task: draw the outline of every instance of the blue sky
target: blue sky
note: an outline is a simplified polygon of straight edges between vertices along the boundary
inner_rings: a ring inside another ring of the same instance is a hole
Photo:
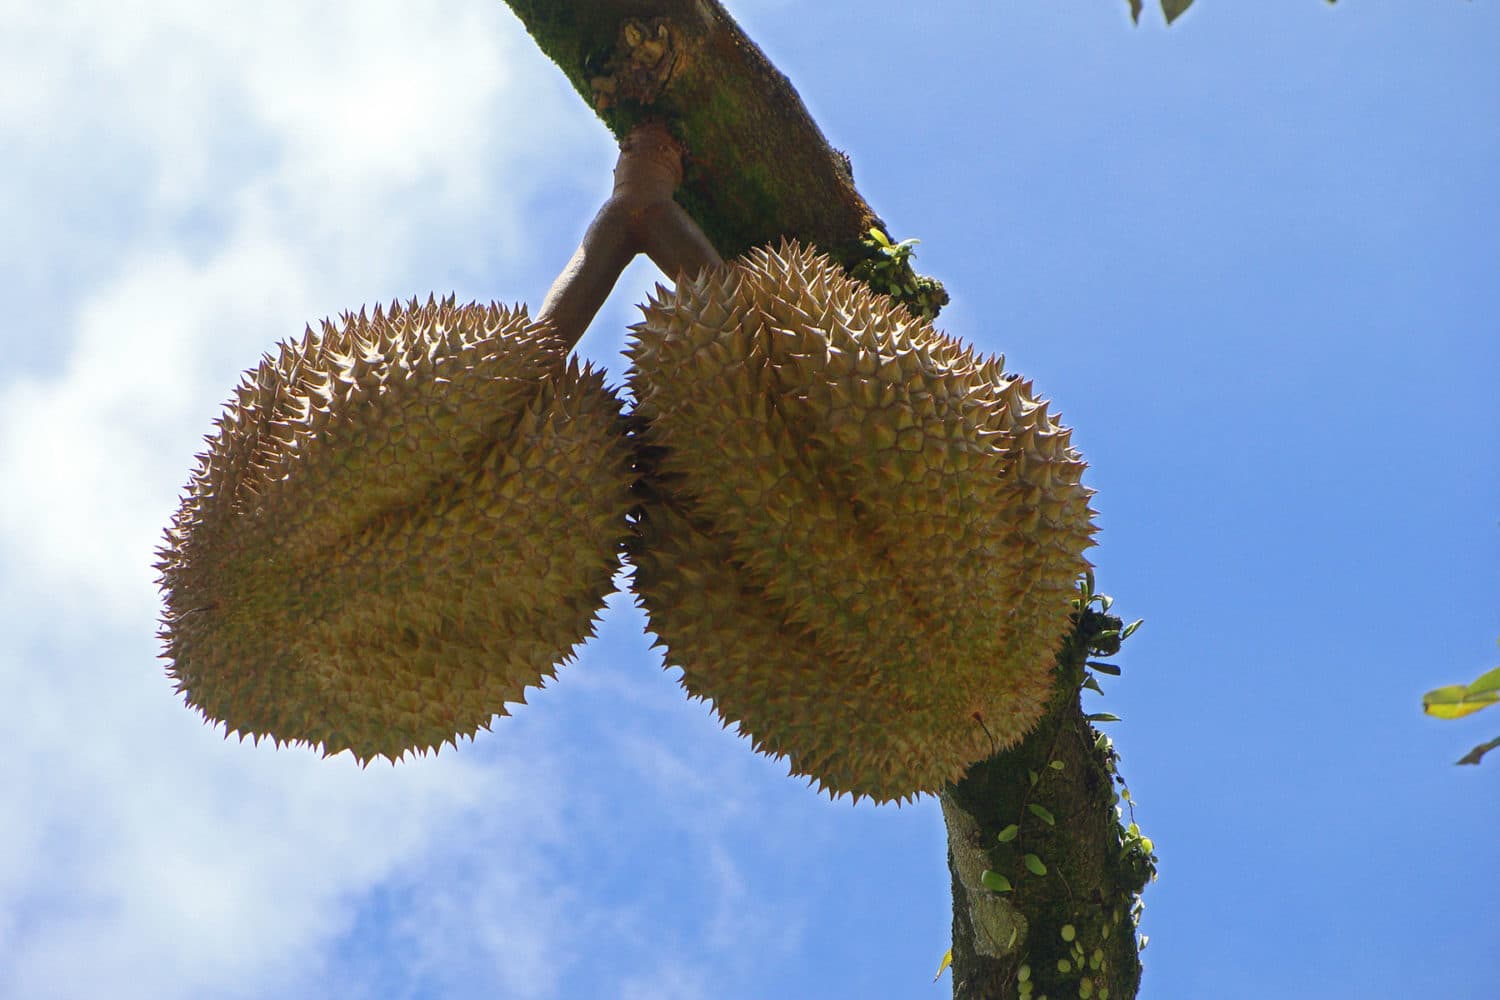
[[[508,997],[931,997],[951,918],[937,802],[879,808],[820,797],[683,698],[621,596],[575,664],[472,745],[391,768],[230,742],[175,701],[157,655],[152,553],[210,423],[244,367],[312,319],[432,290],[535,306],[609,186],[613,143],[500,4],[473,0],[228,4],[0,3],[0,346],[0,719],[9,749],[0,761],[0,998]],[[1492,998],[1500,987],[1500,762],[1459,769],[1451,761],[1500,730],[1500,715],[1442,724],[1420,716],[1420,693],[1495,666],[1500,625],[1500,74],[1500,14],[1492,4],[1203,0],[1169,32],[1154,17],[1132,30],[1124,4],[760,2],[730,8],[796,85],[896,238],[920,237],[919,268],[943,278],[955,298],[939,324],[1031,377],[1073,427],[1099,497],[1098,579],[1127,616],[1146,618],[1102,700],[1162,871],[1147,895],[1145,998]],[[579,349],[621,378],[624,331],[657,274],[634,264]]]

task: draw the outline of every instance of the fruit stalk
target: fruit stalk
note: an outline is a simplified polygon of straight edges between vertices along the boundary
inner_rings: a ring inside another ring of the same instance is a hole
[[[613,192],[590,224],[577,250],[551,287],[536,318],[551,325],[572,349],[577,343],[627,265],[640,253],[645,253],[672,279],[723,263],[721,257],[691,217],[672,198],[682,180],[681,147],[662,123],[649,122],[637,126],[621,141],[621,153],[616,166]]]

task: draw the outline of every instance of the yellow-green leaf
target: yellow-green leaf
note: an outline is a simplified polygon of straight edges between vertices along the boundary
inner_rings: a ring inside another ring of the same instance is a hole
[[[936,982],[940,979],[943,973],[950,965],[952,961],[952,951],[950,947],[943,957],[938,970],[934,977],[933,981]]]
[[[1423,708],[1425,713],[1440,719],[1458,719],[1477,712],[1500,700],[1500,691],[1485,688],[1475,691],[1468,685],[1449,685],[1427,692],[1423,697]],[[1489,675],[1485,674],[1479,681],[1485,681]]]

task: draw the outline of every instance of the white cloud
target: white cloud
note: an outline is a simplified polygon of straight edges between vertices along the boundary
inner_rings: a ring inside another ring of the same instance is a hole
[[[13,805],[0,829],[0,995],[20,998],[323,995],[320,985],[372,887],[403,894],[411,917],[382,931],[408,946],[414,969],[452,967],[454,953],[512,996],[548,996],[557,978],[545,954],[561,898],[542,850],[555,827],[546,753],[518,762],[469,753],[366,771],[302,751],[256,751],[223,740],[175,700],[155,658],[152,553],[216,408],[257,355],[313,318],[375,298],[405,296],[436,279],[518,263],[526,245],[522,224],[543,183],[580,187],[609,164],[608,141],[499,5],[463,0],[423,5],[354,1],[328,4],[0,4],[0,208],[13,223],[0,250],[0,289],[11,302],[0,379],[0,624],[9,638],[0,660],[0,716],[9,750],[0,760],[0,790]],[[492,870],[480,856],[503,849],[515,866]]]
[[[262,289],[275,288],[294,302],[309,299],[309,277],[290,248],[266,240],[242,237],[197,267],[173,250],[134,254],[115,281],[78,307],[60,376],[23,376],[6,386],[0,398],[0,464],[14,472],[0,501],[7,546],[19,566],[29,568],[36,590],[66,592],[80,605],[111,622],[138,621],[154,607],[150,567],[173,492],[186,480],[188,459],[206,427],[204,392],[227,393],[228,345],[246,350],[283,319],[284,306],[269,299]]]
[[[14,805],[0,834],[0,989],[0,995],[30,998],[102,996],[172,997],[297,995],[283,991],[320,975],[328,949],[349,930],[361,892],[479,851],[508,850],[518,867],[499,871],[529,907],[510,907],[504,946],[517,962],[544,951],[551,924],[547,918],[549,869],[535,854],[558,830],[548,797],[546,757],[523,768],[465,753],[360,770],[347,759],[325,761],[306,751],[253,751],[227,741],[177,704],[150,663],[150,639],[113,630],[70,638],[62,628],[18,662],[2,663],[5,689],[22,712],[7,712],[8,753],[0,758],[0,786]],[[463,941],[469,921],[431,920],[431,933]]]

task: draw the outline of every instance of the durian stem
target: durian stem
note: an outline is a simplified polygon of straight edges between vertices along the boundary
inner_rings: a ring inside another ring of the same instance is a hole
[[[674,279],[724,262],[696,223],[672,198],[682,179],[681,148],[663,124],[652,122],[636,126],[622,142],[612,195],[599,210],[570,261],[557,278],[537,314],[537,320],[550,323],[572,348],[580,339],[625,268],[638,253],[646,253],[666,275]]]

